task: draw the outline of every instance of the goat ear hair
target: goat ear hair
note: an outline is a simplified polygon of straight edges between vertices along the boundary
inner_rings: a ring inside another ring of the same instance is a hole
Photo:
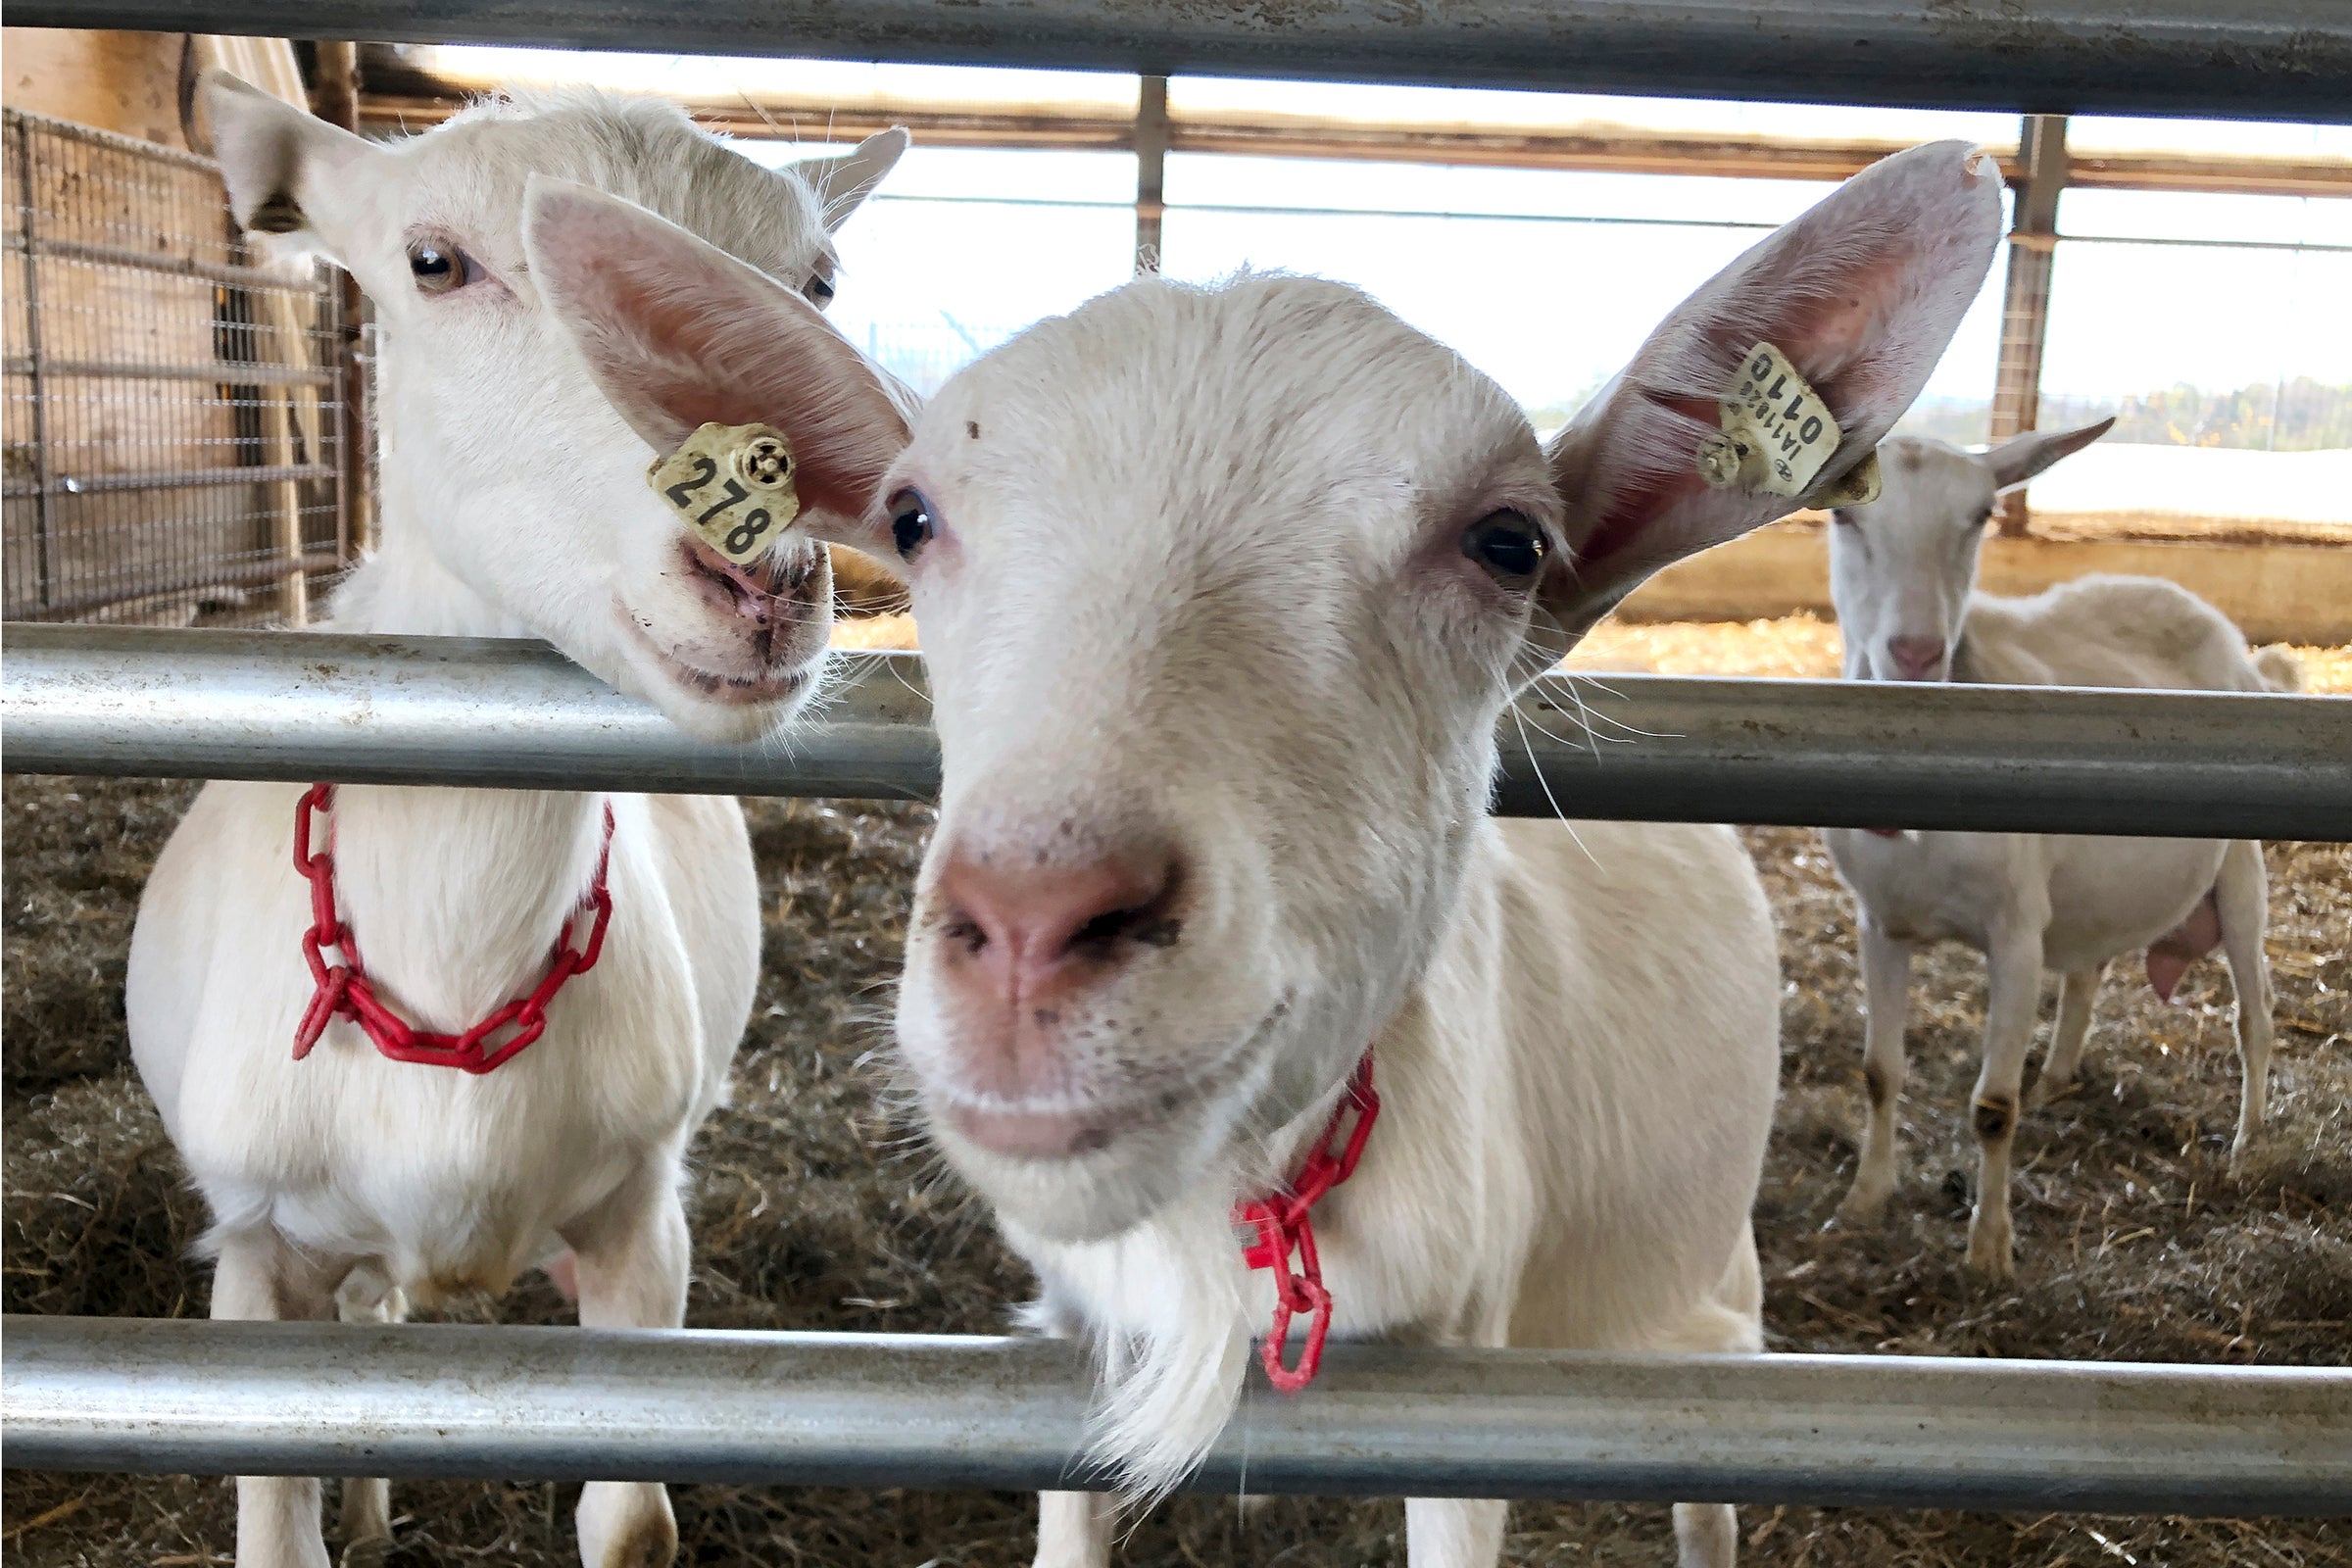
[[[370,143],[217,69],[204,72],[193,86],[193,103],[227,188],[233,218],[248,232],[277,235],[309,233],[337,258],[344,253],[344,237],[328,215],[335,209],[332,193],[347,186],[353,166],[378,155]]]
[[[1992,470],[1997,490],[2004,492],[2017,488],[2066,457],[2073,455],[2105,434],[2115,423],[2114,416],[2072,429],[2049,431],[2026,431],[1982,454],[1982,461]]]
[[[1672,562],[1749,531],[1827,491],[1870,452],[1916,398],[1983,283],[1999,243],[2001,175],[1993,159],[1962,141],[1923,145],[1878,162],[1740,256],[1668,316],[1631,362],[1554,439],[1548,458],[1568,517],[1572,552],[1544,583],[1544,605],[1571,636],[1580,634],[1648,575]],[[1831,408],[1842,438],[1808,492],[1792,497],[1709,485],[1698,471],[1700,445],[1721,430],[1717,412],[1749,349],[1773,343]]]

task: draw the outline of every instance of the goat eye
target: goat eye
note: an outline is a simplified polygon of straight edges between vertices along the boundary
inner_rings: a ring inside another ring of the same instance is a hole
[[[896,493],[889,502],[894,543],[901,558],[910,561],[923,544],[934,536],[935,526],[928,502],[918,490],[906,489]]]
[[[805,298],[820,309],[829,304],[835,296],[836,291],[832,282],[822,275],[812,275],[804,289]]]
[[[1463,534],[1462,554],[1479,563],[1500,581],[1516,586],[1535,576],[1544,564],[1548,548],[1544,534],[1530,519],[1517,512],[1505,510],[1491,514],[1474,524]]]
[[[420,240],[409,246],[408,256],[413,275],[420,292],[427,294],[446,294],[463,287],[474,277],[478,269],[465,253],[456,247]]]

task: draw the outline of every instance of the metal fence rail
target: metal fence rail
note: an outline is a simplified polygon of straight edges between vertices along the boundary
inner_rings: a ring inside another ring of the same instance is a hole
[[[1378,0],[1144,7],[1116,0],[716,0],[689,7],[649,0],[16,0],[11,24],[397,41],[509,43],[691,53],[805,55],[852,59],[1425,82],[1817,102],[1886,103],[2060,113],[2103,111],[2339,122],[2352,112],[2352,17],[2338,0],[2039,0],[2025,17],[2012,8],[1916,0],[1457,0],[1439,6],[1393,7]]]
[[[975,1338],[74,1319],[9,1316],[0,1396],[8,1467],[64,1470],[1035,1489],[1091,1483],[1080,1461],[1089,1386],[1083,1355],[1063,1342]],[[1259,1382],[1193,1485],[1200,1491],[1732,1501],[2248,1515],[2325,1515],[2352,1511],[2352,1371],[1903,1357],[1622,1355],[1552,1351],[1458,1351],[1334,1346],[1313,1391],[1292,1399]]]
[[[1609,676],[1541,681],[1504,724],[1497,809],[1516,815],[2190,836],[2352,840],[2352,700],[2188,693]],[[740,749],[699,742],[538,643],[11,624],[0,668],[0,715],[7,771],[919,799],[937,790],[939,761],[917,655],[847,655],[835,695],[778,741]]]

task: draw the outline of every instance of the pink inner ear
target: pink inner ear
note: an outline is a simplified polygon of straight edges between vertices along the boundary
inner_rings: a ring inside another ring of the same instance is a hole
[[[704,423],[770,423],[785,433],[799,462],[799,494],[808,509],[855,520],[866,511],[875,483],[906,441],[906,423],[878,371],[808,306],[784,285],[654,216],[603,197],[561,195],[540,201],[536,225],[549,279],[608,395],[657,446],[674,442]]]
[[[1608,561],[1634,553],[1650,520],[1705,487],[1695,468],[1696,438],[1686,440],[1670,416],[1679,416],[1713,428],[1719,423],[1716,405],[1711,401],[1666,397],[1629,387],[1628,395],[1645,400],[1652,408],[1642,410],[1637,419],[1659,426],[1677,446],[1688,445],[1691,460],[1681,466],[1681,471],[1658,475],[1650,483],[1610,487],[1607,506],[1594,520],[1578,553],[1585,564]]]
[[[1880,402],[1891,369],[1883,356],[1871,354],[1881,317],[1904,287],[1904,259],[1898,254],[1842,274],[1839,288],[1827,297],[1793,302],[1776,318],[1769,312],[1692,322],[1690,329],[1698,341],[1675,346],[1674,357],[1683,363],[1721,364],[1727,392],[1739,358],[1757,340],[1773,342],[1793,357],[1851,432],[1860,414]],[[1606,491],[1606,503],[1584,541],[1579,558],[1589,565],[1620,560],[1640,567],[1674,559],[1693,548],[1686,541],[1644,539],[1656,519],[1698,497],[1706,488],[1695,467],[1699,434],[1720,428],[1718,398],[1641,384],[1644,366],[1637,363],[1621,395],[1647,404],[1623,422],[1634,446],[1669,449],[1673,461]],[[1762,511],[1794,510],[1766,503]]]

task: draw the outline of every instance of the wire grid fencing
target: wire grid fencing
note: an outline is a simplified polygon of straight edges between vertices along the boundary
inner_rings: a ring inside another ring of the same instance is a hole
[[[1972,447],[1990,439],[1995,387],[2014,374],[2037,388],[2037,426],[2049,430],[2116,416],[2111,434],[2034,482],[2031,532],[2059,540],[2135,539],[2240,544],[2352,544],[2352,362],[2343,361],[2340,334],[2309,328],[2340,318],[2336,303],[2352,292],[2352,246],[2217,236],[2137,241],[2097,233],[2066,235],[2043,258],[2053,366],[2003,364],[1966,333],[1952,351],[1961,371],[1982,370],[1980,391],[1922,397],[1897,428]],[[1167,248],[1186,276],[1213,277],[1239,262],[1376,282],[1358,259],[1405,254],[1435,258],[1481,255],[1490,291],[1515,298],[1529,285],[1503,279],[1555,256],[1585,265],[1609,256],[1628,288],[1671,289],[1653,308],[1664,307],[1771,225],[1696,217],[1317,207],[1304,192],[1300,205],[1168,203],[1164,220]],[[977,355],[1020,329],[1020,323],[942,309],[929,320],[888,317],[850,327],[867,353],[925,394]],[[894,221],[910,233],[947,223],[1021,254],[1021,231],[1044,215],[1128,214],[1126,203],[1030,196],[897,195],[883,191],[860,224]],[[2106,367],[2097,345],[2144,338],[2151,331],[2143,288],[2119,286],[2155,278],[2196,304],[2200,330],[2240,346],[2236,368],[2184,363],[2180,373]],[[1502,335],[1422,323],[1501,376],[1540,353],[1573,389],[1528,411],[1543,435],[1557,429],[1615,368],[1615,360],[1576,366],[1574,339],[1515,325]],[[1128,247],[1130,228],[1059,232],[1064,250],[1037,264],[1095,279]],[[1689,265],[1662,270],[1636,238],[1672,231]],[[1985,284],[1987,309],[2002,305],[2004,270],[1996,266]],[[981,305],[982,289],[949,292],[960,305]],[[1389,298],[1408,316],[1427,300]]]
[[[236,237],[217,165],[190,153],[11,109],[5,113],[5,428],[4,598],[6,618],[169,624],[303,624],[315,578],[339,570],[351,558],[348,393],[340,286],[315,262],[293,266],[251,252]]]

